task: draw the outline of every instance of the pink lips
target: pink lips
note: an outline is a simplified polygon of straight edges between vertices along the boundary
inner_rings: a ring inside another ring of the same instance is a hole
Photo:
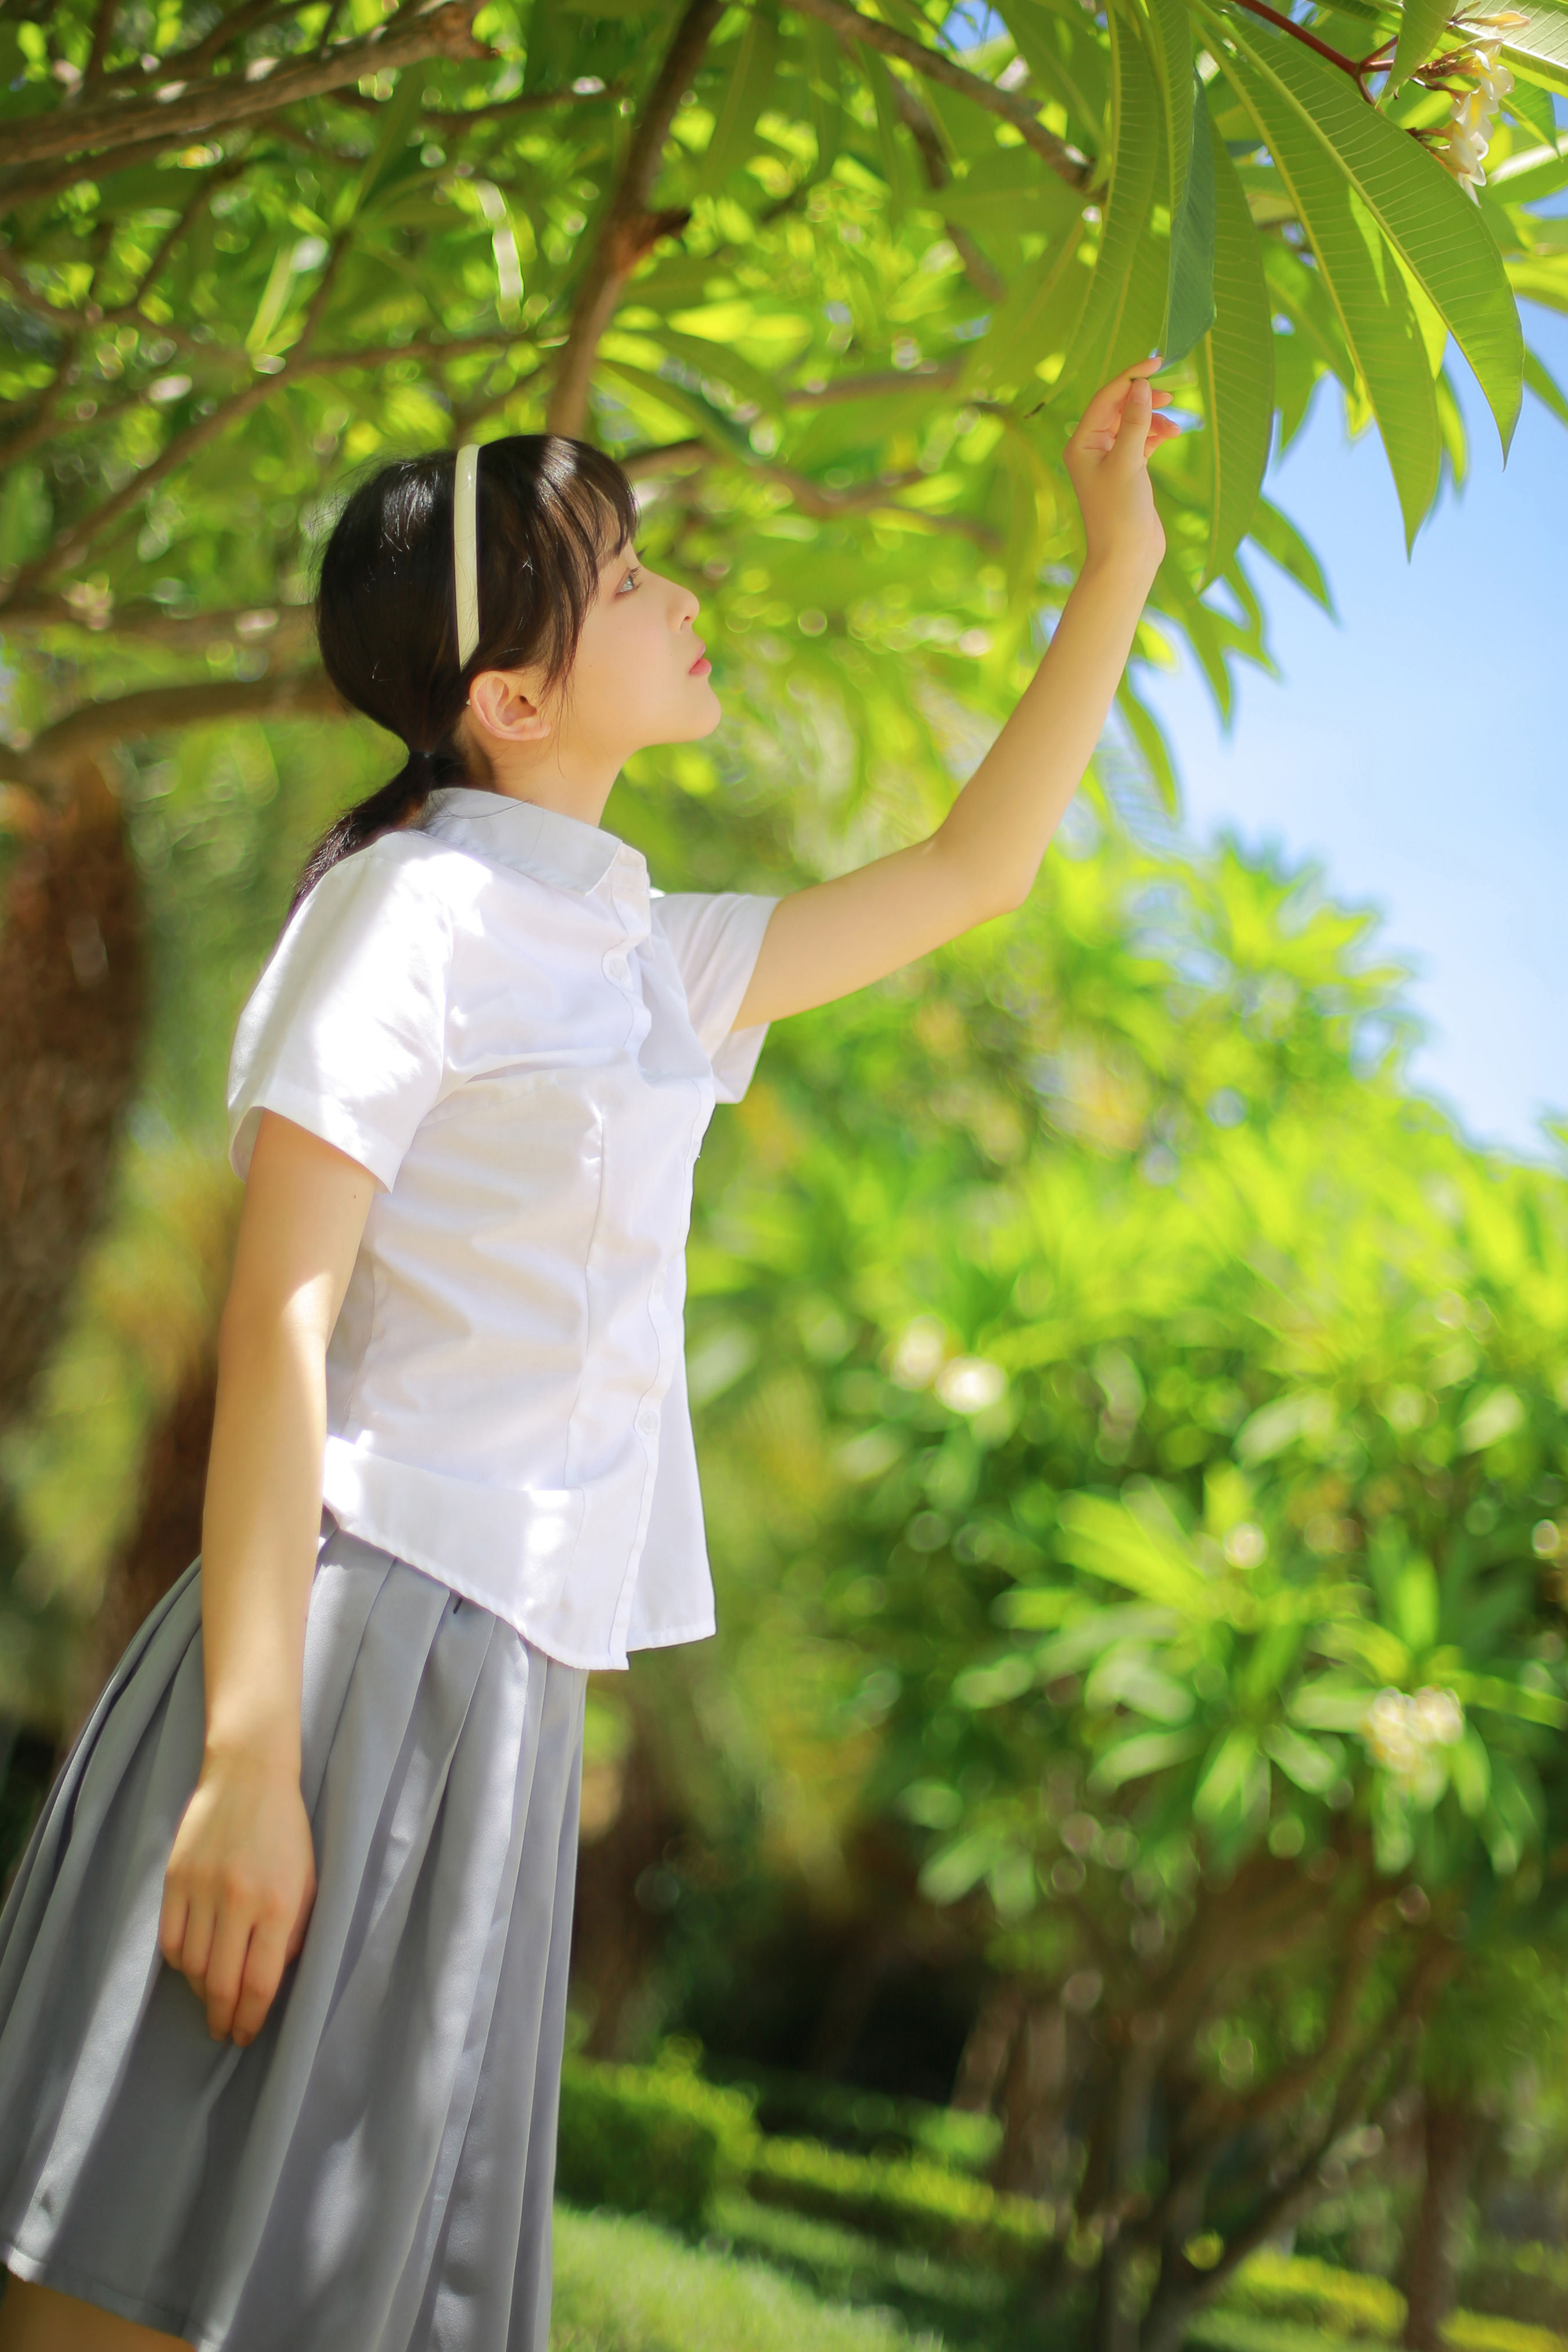
[[[705,677],[710,673],[712,665],[700,649],[697,657],[690,667],[688,674],[693,676]]]

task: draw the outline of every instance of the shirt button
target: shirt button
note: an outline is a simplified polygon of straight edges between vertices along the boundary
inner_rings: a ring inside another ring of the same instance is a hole
[[[612,954],[607,959],[605,968],[610,977],[616,982],[623,982],[628,977],[629,968],[626,959],[620,954]]]
[[[637,1424],[641,1433],[650,1437],[656,1433],[659,1425],[659,1415],[657,1410],[650,1406],[643,1408],[637,1417]]]

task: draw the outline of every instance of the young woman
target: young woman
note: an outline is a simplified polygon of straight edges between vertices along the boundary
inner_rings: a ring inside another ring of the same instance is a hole
[[[1098,394],[1068,446],[1088,555],[1039,671],[996,743],[930,839],[789,898],[659,895],[639,854],[598,827],[615,775],[637,749],[707,736],[720,719],[690,591],[638,563],[631,488],[611,461],[579,443],[528,436],[389,466],[350,498],[325,552],[317,608],[324,665],[347,698],[404,740],[406,764],[321,843],[237,1032],[229,1084],[231,1156],[246,1186],[221,1354],[201,1554],[134,1638],[50,1793],[0,1925],[0,2352],[185,2344],[220,2352],[546,2352],[551,2201],[586,1672],[714,1629],[681,1354],[683,1263],[694,1160],[715,1102],[745,1091],[768,1022],[851,992],[1021,901],[1098,738],[1163,546],[1146,459],[1171,431],[1148,360]]]

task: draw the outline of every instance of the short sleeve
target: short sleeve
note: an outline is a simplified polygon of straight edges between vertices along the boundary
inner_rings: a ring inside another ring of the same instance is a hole
[[[737,1032],[732,1025],[751,978],[777,898],[739,893],[664,895],[654,900],[655,919],[661,924],[682,977],[693,1026],[713,1066],[720,1101],[739,1101],[749,1083],[768,1026],[765,1022]]]
[[[325,875],[289,922],[241,1015],[231,1056],[227,1091],[230,1160],[238,1175],[246,1176],[262,1111],[277,1112],[358,1160],[389,1191],[416,1129],[439,1095],[445,1066],[446,996],[453,930],[450,914],[418,854],[410,856],[400,838],[352,855]]]

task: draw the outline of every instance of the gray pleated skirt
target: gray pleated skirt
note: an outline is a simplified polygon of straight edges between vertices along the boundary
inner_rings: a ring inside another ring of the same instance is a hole
[[[198,1561],[140,1628],[61,1770],[0,1917],[0,2261],[16,2273],[220,2352],[547,2352],[551,2204],[573,1890],[586,1674],[549,1659],[493,1614],[389,1554],[336,1529],[328,1517],[308,1609],[303,1687],[303,1791],[313,1826],[319,1887],[304,1942],[256,2040],[246,2049],[210,2038],[203,2004],[156,1947],[165,1864],[201,1761],[204,1717]]]

